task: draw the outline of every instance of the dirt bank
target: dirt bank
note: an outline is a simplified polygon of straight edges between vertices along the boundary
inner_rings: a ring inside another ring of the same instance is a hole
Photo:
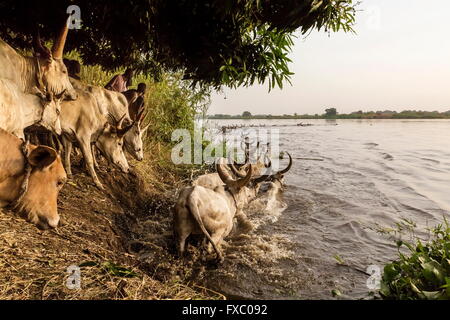
[[[221,296],[192,283],[186,275],[193,274],[182,265],[183,273],[178,275],[180,268],[173,268],[174,265],[180,265],[174,253],[171,231],[171,217],[170,210],[174,188],[180,180],[175,175],[158,167],[153,158],[143,163],[135,164],[134,175],[126,175],[110,169],[104,164],[100,164],[99,176],[105,187],[105,191],[98,190],[80,166],[78,158],[73,163],[73,177],[64,187],[58,199],[62,225],[56,230],[41,231],[10,211],[4,210],[0,213],[0,293],[0,299],[177,299],[220,298]],[[67,288],[66,281],[69,275],[66,269],[72,265],[81,266],[81,289],[73,290]]]

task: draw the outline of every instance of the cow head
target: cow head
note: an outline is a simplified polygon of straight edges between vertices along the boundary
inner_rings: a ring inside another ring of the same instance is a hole
[[[141,128],[143,121],[145,117],[143,114],[144,110],[140,110],[142,111],[137,115],[135,120],[131,128],[124,136],[124,143],[126,151],[131,155],[137,160],[142,161],[144,156],[143,149],[143,137],[149,126],[149,124],[143,128]]]
[[[43,102],[43,109],[42,118],[40,122],[42,126],[58,135],[60,135],[62,132],[60,117],[61,109],[61,102],[64,98],[65,90],[59,95],[54,96],[53,98],[50,94]]]
[[[264,170],[270,168],[272,164],[270,159],[270,155],[268,149],[265,153],[261,153],[258,158],[256,162],[253,166],[253,175],[256,176],[261,175]],[[242,178],[246,176],[246,174],[248,167],[251,162],[250,157],[246,158],[246,162],[240,165],[233,160],[230,153],[228,160],[228,165],[234,175]]]
[[[281,190],[284,186],[284,176],[291,168],[293,163],[291,155],[287,152],[286,153],[289,158],[289,163],[285,169],[275,172],[271,172],[271,168],[267,168],[269,173],[265,173],[265,174],[259,177],[252,180],[252,185],[256,187],[258,187],[260,183],[266,181],[274,183],[278,185]]]
[[[225,169],[227,166],[223,164],[217,163],[216,168],[218,174],[220,178],[224,183],[227,187],[230,192],[235,198],[237,202],[241,205],[246,203],[257,194],[253,190],[253,188],[246,187],[250,184],[252,175],[252,166],[250,163],[246,176],[243,178],[233,179],[230,173]]]
[[[34,45],[35,55],[38,60],[38,84],[41,90],[45,91],[53,95],[58,95],[65,92],[65,97],[70,100],[76,100],[77,94],[69,80],[68,72],[63,60],[63,52],[68,30],[68,21],[63,28],[55,41],[51,51],[41,43],[39,33],[34,40]]]
[[[60,218],[58,214],[57,205],[57,199],[59,192],[67,179],[66,173],[63,167],[59,154],[52,148],[45,146],[28,146],[29,153],[27,159],[32,168],[28,183],[28,187],[27,191],[19,204],[22,212],[26,215],[26,219],[30,222],[36,224],[40,229],[57,228]]]
[[[104,130],[96,142],[96,145],[105,158],[111,163],[112,163],[121,170],[126,173],[129,171],[129,167],[128,162],[123,151],[123,143],[124,135],[132,128],[133,124],[127,126],[123,126],[125,115],[117,122],[113,116],[109,115],[110,121],[105,124]]]

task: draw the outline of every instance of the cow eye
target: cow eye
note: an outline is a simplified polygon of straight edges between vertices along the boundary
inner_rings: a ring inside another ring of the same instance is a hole
[[[57,187],[62,187],[63,186],[65,182],[63,180],[59,180],[57,183]]]
[[[60,115],[60,110],[58,109],[56,109],[56,113],[59,117]]]

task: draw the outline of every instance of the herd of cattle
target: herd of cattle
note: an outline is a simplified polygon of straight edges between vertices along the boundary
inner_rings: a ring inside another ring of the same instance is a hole
[[[137,107],[124,94],[96,86],[92,86],[70,77],[63,61],[63,52],[68,30],[66,24],[55,40],[51,51],[42,44],[38,36],[34,38],[34,56],[23,56],[0,39],[0,147],[2,151],[0,155],[0,207],[11,206],[24,213],[27,220],[44,229],[58,227],[59,217],[57,210],[57,198],[59,191],[71,173],[70,158],[73,144],[80,149],[87,169],[94,182],[99,188],[103,188],[95,170],[96,164],[95,155],[97,150],[112,164],[124,172],[129,172],[129,166],[124,151],[139,161],[143,159],[143,148],[142,137],[147,128],[141,128],[144,117],[143,105],[139,105],[139,110],[133,110]],[[39,142],[36,138],[44,130],[49,137],[56,137],[58,149],[43,145],[31,145],[25,137],[32,137]],[[62,162],[61,153],[64,149],[64,157]]]
[[[68,30],[67,25],[62,29],[51,50],[43,46],[38,36],[34,39],[34,56],[23,56],[0,39],[0,208],[8,206],[23,214],[27,220],[42,229],[57,228],[60,219],[57,208],[58,193],[71,173],[71,155],[73,146],[80,148],[87,169],[97,187],[103,188],[95,169],[97,165],[95,155],[97,150],[112,164],[124,172],[129,172],[129,167],[125,152],[140,161],[144,157],[142,137],[148,127],[142,128],[144,116],[143,106],[136,107],[124,94],[88,84],[70,77],[62,58]],[[292,158],[286,170],[263,175],[261,171],[271,167],[268,155],[252,164],[246,149],[246,161],[242,166],[221,160],[216,164],[217,172],[199,177],[188,187],[182,190],[174,208],[174,228],[181,255],[184,250],[186,238],[191,234],[200,233],[205,235],[221,260],[223,256],[219,248],[221,240],[230,233],[235,215],[252,199],[256,197],[261,183],[271,183],[276,188],[280,188],[282,176],[291,168]],[[44,131],[58,142],[58,149],[38,143],[32,145],[26,137],[35,136]]]
[[[208,252],[215,250],[219,263],[224,260],[220,247],[222,240],[229,235],[234,225],[234,221],[237,214],[242,213],[248,203],[257,198],[262,184],[267,184],[265,189],[270,190],[273,195],[277,195],[282,190],[284,174],[292,168],[292,156],[286,152],[289,157],[289,163],[285,169],[277,171],[273,171],[270,156],[270,148],[266,149],[265,153],[260,150],[258,142],[256,149],[251,154],[249,144],[245,143],[245,164],[239,165],[231,159],[220,158],[216,160],[216,172],[200,176],[192,182],[192,185],[181,190],[174,209],[174,232],[180,256],[184,254],[187,238],[192,234],[202,234],[208,242]]]

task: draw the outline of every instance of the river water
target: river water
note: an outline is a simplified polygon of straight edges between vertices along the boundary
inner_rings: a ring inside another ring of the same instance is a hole
[[[223,266],[209,272],[206,282],[209,287],[222,292],[231,298],[270,299],[332,299],[332,290],[339,290],[341,298],[359,299],[368,297],[369,290],[366,284],[369,276],[363,272],[371,265],[382,267],[386,262],[396,258],[397,251],[393,236],[389,231],[396,228],[396,224],[404,227],[413,221],[416,225],[416,235],[426,239],[429,235],[427,228],[440,224],[450,211],[450,120],[338,120],[334,121],[318,120],[219,120],[210,123],[221,125],[243,124],[247,126],[261,124],[278,129],[280,133],[280,150],[288,150],[294,158],[293,168],[286,176],[286,188],[281,199],[275,202],[262,198],[251,204],[247,211],[249,228],[239,227],[227,240],[225,246],[226,260]],[[335,258],[337,254],[344,262],[345,266],[339,265]],[[409,239],[411,232],[405,230],[401,236]],[[296,126],[300,122],[312,124],[311,126]],[[297,158],[307,158],[316,160],[303,160]]]

